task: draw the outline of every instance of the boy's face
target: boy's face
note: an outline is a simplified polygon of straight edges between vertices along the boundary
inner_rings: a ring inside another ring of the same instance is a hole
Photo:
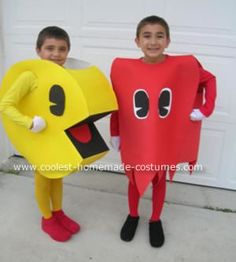
[[[42,59],[48,60],[53,62],[61,66],[64,64],[69,52],[69,49],[66,41],[61,39],[50,38],[46,38],[44,42],[40,49],[36,47],[36,51],[39,57]]]
[[[135,41],[137,45],[141,49],[144,54],[144,61],[147,63],[156,63],[161,62],[164,58],[163,52],[168,46],[170,41],[171,40],[167,37],[166,32],[164,27],[158,24],[148,24],[142,27],[139,35],[135,40]]]

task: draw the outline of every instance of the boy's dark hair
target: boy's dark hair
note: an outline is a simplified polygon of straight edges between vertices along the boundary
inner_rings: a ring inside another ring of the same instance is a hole
[[[141,30],[145,25],[150,24],[158,24],[160,25],[165,29],[167,38],[170,38],[170,34],[169,27],[168,23],[162,18],[154,15],[150,16],[144,18],[138,23],[136,31],[136,37],[139,37]]]
[[[56,26],[49,26],[43,29],[39,32],[38,37],[36,43],[36,48],[39,49],[41,48],[45,40],[49,38],[53,38],[61,40],[65,40],[67,44],[68,48],[69,51],[70,49],[70,40],[69,36],[67,32],[61,28]]]

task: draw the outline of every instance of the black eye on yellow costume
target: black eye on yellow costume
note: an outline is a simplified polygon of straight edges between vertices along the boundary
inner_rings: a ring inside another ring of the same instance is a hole
[[[53,103],[54,104],[50,106],[50,111],[53,115],[58,116],[62,116],[64,112],[65,108],[65,95],[64,91],[62,87],[58,85],[54,85],[50,88],[49,95],[49,101]]]

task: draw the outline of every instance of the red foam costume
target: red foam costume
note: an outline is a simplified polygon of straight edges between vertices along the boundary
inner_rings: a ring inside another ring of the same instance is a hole
[[[140,59],[115,59],[112,66],[111,75],[112,84],[117,97],[119,107],[119,111],[112,114],[111,121],[111,136],[120,136],[121,146],[121,154],[122,162],[131,169],[125,171],[132,183],[136,185],[140,196],[142,195],[149,184],[153,179],[157,173],[156,169],[162,165],[175,166],[180,163],[185,162],[192,164],[196,163],[197,159],[200,137],[201,121],[191,121],[189,116],[194,108],[199,108],[202,113],[206,116],[210,115],[214,108],[216,93],[216,86],[215,77],[210,73],[202,68],[198,61],[192,56],[166,56],[166,58],[162,63],[156,64],[149,64],[145,63]],[[174,172],[169,172],[172,180]],[[145,166],[147,170],[139,170]],[[164,172],[157,172],[162,176]]]

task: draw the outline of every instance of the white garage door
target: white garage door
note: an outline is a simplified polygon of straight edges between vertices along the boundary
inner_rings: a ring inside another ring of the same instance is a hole
[[[72,42],[71,56],[89,61],[97,65],[109,76],[111,62],[115,56],[136,57],[141,55],[134,44],[135,28],[138,21],[143,17],[154,14],[164,17],[170,24],[172,42],[168,50],[171,53],[176,54],[191,53],[197,56],[204,66],[214,73],[217,77],[218,83],[218,99],[214,116],[204,121],[201,142],[199,163],[204,166],[204,171],[195,173],[190,177],[185,174],[178,174],[175,179],[180,181],[226,188],[236,189],[236,177],[234,171],[236,159],[236,143],[235,139],[236,127],[236,91],[234,77],[236,65],[236,21],[235,16],[236,4],[235,0],[189,0],[121,0],[117,1],[103,0],[40,0],[1,0],[2,7],[1,20],[3,35],[1,40],[4,47],[2,66],[4,70],[17,61],[28,58],[36,57],[34,49],[37,34],[44,26],[57,25],[66,29],[71,36]],[[12,152],[7,142],[3,130],[0,130],[1,140],[1,159]],[[119,162],[116,152],[111,152],[102,162],[115,163]],[[104,119],[99,124],[108,140],[108,119]]]

